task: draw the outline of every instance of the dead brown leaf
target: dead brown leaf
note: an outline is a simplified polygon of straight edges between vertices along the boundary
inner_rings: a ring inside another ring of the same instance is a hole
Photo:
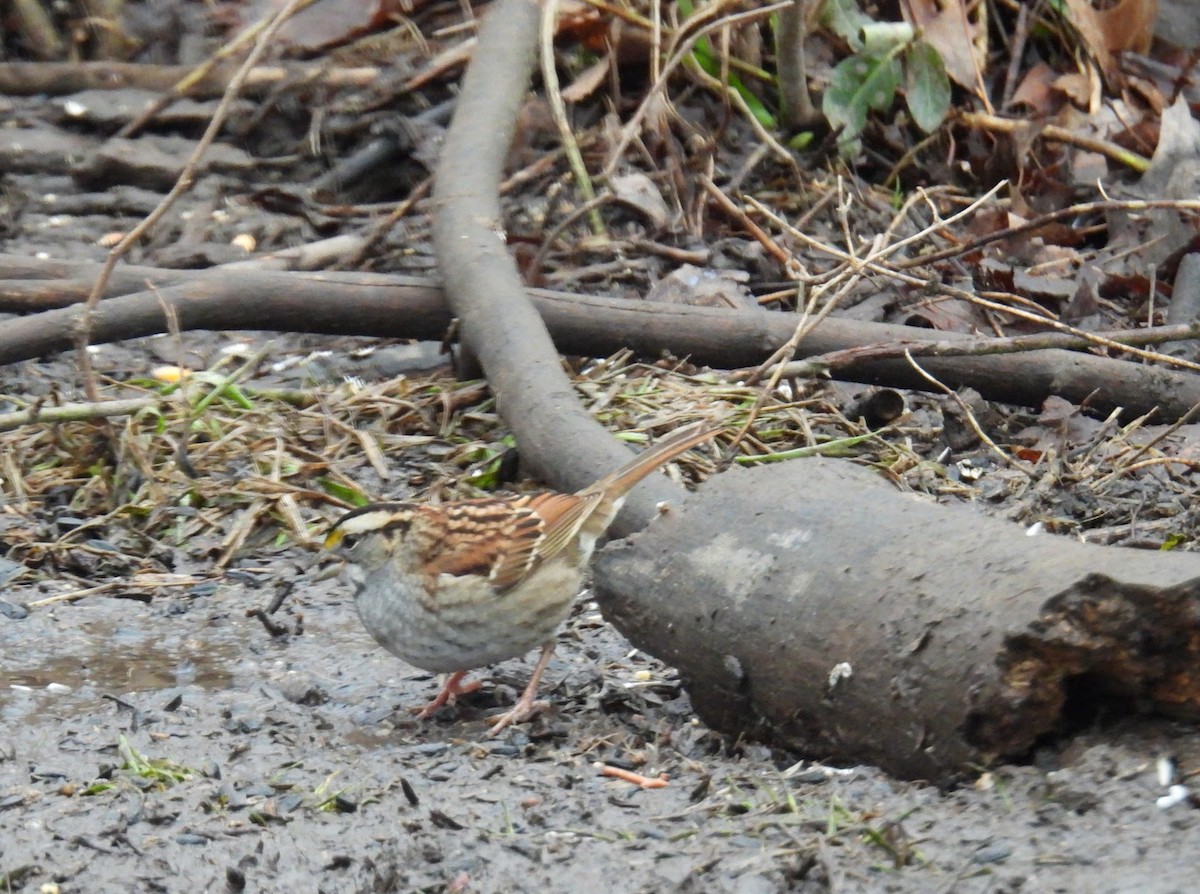
[[[1154,35],[1154,27],[1158,12],[1158,0],[1120,0],[1114,6],[1096,11],[1096,17],[1108,50],[1114,53],[1129,51],[1145,54],[1149,49]]]
[[[1043,61],[1039,61],[1027,71],[1013,94],[1011,102],[1012,106],[1025,105],[1036,115],[1049,115],[1061,104],[1061,98],[1055,94],[1054,89],[1057,75],[1053,68]]]
[[[985,4],[977,0],[905,0],[905,16],[920,32],[922,37],[939,52],[950,78],[969,90],[975,91],[980,83],[980,73],[985,70],[988,50]]]

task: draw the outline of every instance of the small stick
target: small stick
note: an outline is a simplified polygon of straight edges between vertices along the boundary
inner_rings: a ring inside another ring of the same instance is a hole
[[[1030,478],[1035,477],[1032,469],[1025,463],[1016,458],[1005,453],[982,428],[971,409],[958,393],[947,386],[920,366],[907,350],[904,356],[913,369],[923,378],[947,396],[956,402],[962,411],[969,425],[976,435],[1002,462],[1022,472]]]
[[[606,764],[601,763],[597,765],[601,771],[601,775],[620,779],[639,786],[644,789],[656,789],[666,787],[669,783],[669,776],[664,772],[657,777],[650,777],[628,770]]]

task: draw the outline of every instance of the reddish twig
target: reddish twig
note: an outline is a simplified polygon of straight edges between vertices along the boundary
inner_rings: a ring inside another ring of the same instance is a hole
[[[664,772],[655,777],[649,777],[635,772],[610,765],[601,763],[599,767],[603,776],[615,778],[637,785],[644,789],[656,789],[666,787],[669,783],[669,776]]]

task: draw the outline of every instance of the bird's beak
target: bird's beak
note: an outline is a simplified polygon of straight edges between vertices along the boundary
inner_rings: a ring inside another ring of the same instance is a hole
[[[331,580],[338,578],[345,565],[345,561],[340,559],[327,560],[313,564],[316,565],[316,572],[310,579],[311,582],[316,583]]]

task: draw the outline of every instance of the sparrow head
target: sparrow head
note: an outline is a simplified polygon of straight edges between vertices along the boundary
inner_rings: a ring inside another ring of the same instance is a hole
[[[346,561],[351,577],[355,580],[384,565],[395,550],[395,542],[407,532],[412,520],[412,505],[404,503],[373,503],[351,510],[335,523],[324,540],[324,547]]]

